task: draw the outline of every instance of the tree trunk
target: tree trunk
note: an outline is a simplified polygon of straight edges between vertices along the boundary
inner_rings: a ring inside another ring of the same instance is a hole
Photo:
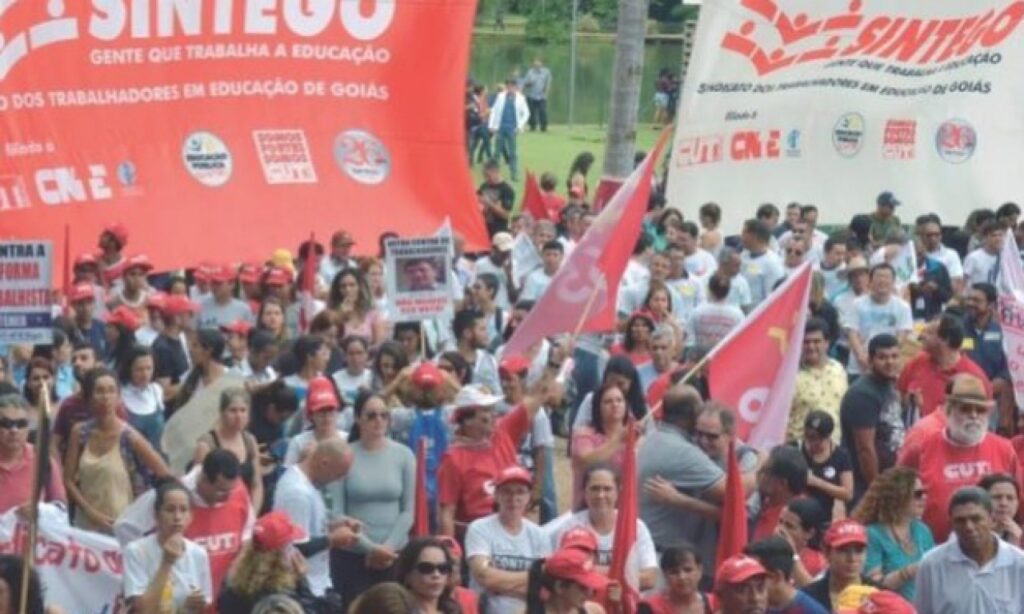
[[[611,98],[604,168],[604,175],[613,178],[624,179],[631,173],[634,163],[636,132],[643,72],[647,5],[647,0],[619,0],[614,77]]]

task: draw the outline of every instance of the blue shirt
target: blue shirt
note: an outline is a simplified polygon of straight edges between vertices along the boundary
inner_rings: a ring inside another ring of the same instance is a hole
[[[767,608],[767,614],[829,614],[828,610],[822,607],[819,603],[802,591],[797,590],[794,598],[789,604],[784,607],[779,609],[771,608]]]
[[[516,132],[518,125],[516,114],[516,95],[510,92],[506,92],[501,116],[499,126],[499,131],[510,132]]]
[[[888,574],[920,561],[926,552],[932,549],[935,545],[931,531],[924,523],[918,520],[912,520],[910,527],[910,535],[915,551],[910,555],[897,543],[888,529],[882,524],[874,523],[867,526],[869,540],[864,567],[865,575],[880,567],[883,574]],[[897,592],[907,600],[913,601],[915,594],[915,581],[908,581]]]
[[[962,350],[985,372],[989,379],[1000,378],[1010,381],[1007,362],[1002,343],[1002,329],[993,316],[985,327],[978,328],[969,317],[965,317],[963,323],[965,334]]]

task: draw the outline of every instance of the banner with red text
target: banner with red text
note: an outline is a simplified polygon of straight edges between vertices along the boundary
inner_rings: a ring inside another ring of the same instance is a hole
[[[893,191],[904,205],[897,211],[904,222],[924,213],[938,213],[946,223],[961,224],[970,207],[991,207],[1019,198],[1024,186],[1017,153],[1024,148],[1024,79],[1024,2],[1014,0],[704,0],[683,90],[669,176],[668,203],[696,217],[697,207],[710,200],[723,206],[724,228],[734,230],[763,202],[817,204],[821,222],[847,224],[854,213],[871,212],[880,191]]]
[[[67,512],[54,505],[41,503],[39,523],[35,552],[35,567],[45,591],[45,604],[59,607],[63,612],[89,614],[116,614],[126,612],[122,597],[123,560],[120,546],[112,537],[71,527],[67,522]],[[26,525],[19,519],[15,508],[0,516],[0,554],[12,554],[20,556],[24,551],[23,546],[28,535]],[[11,603],[18,604],[19,586],[8,587]]]
[[[1002,330],[1002,343],[1017,405],[1024,406],[1024,301],[1017,297],[1016,293],[1004,293],[999,295],[998,308],[998,317]]]
[[[128,251],[145,250],[160,270],[204,261],[262,260],[276,247],[295,247],[313,231],[323,237],[343,227],[355,235],[357,253],[376,253],[378,236],[386,230],[412,236],[430,233],[447,215],[472,250],[489,245],[466,162],[462,105],[475,0],[325,0],[317,2],[274,0],[151,1],[93,0],[87,2],[0,0],[0,238],[48,238],[62,251],[61,228],[70,222],[73,254],[93,249],[102,225],[119,220],[129,229]]]

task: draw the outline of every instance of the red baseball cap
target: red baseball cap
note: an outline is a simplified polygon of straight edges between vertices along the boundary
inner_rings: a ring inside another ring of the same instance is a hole
[[[564,533],[560,538],[559,545],[560,549],[577,549],[592,554],[598,551],[598,543],[596,534],[591,530],[583,526],[575,526]]]
[[[83,253],[76,257],[74,264],[75,269],[86,266],[91,266],[98,267],[98,261],[96,255],[92,253]]]
[[[209,262],[202,262],[194,269],[193,274],[195,281],[204,283],[210,281],[210,275],[216,265]]]
[[[247,336],[254,326],[248,321],[239,319],[225,326],[220,327],[221,331],[228,333],[234,333],[243,336]]]
[[[440,370],[434,363],[427,361],[423,361],[413,371],[411,377],[413,385],[419,388],[430,390],[439,386],[443,380],[443,376]]]
[[[264,279],[264,283],[268,286],[284,286],[292,283],[293,279],[291,272],[278,267],[273,267],[268,270]]]
[[[102,232],[112,235],[118,242],[122,248],[127,244],[128,236],[127,230],[123,224],[119,223],[111,223],[113,224],[108,224],[104,227]]]
[[[725,560],[719,567],[716,576],[715,585],[716,589],[720,588],[726,585],[732,585],[741,584],[753,578],[760,576],[765,576],[767,573],[764,567],[756,560],[748,556],[742,555],[736,555]]]
[[[243,283],[258,283],[263,269],[262,264],[252,263],[243,263],[239,270],[239,280]]]
[[[140,268],[145,272],[151,271],[154,267],[154,266],[146,255],[142,254],[138,254],[128,259],[120,272],[123,274],[131,269]]]
[[[898,594],[887,590],[880,590],[869,595],[859,608],[856,610],[856,614],[918,614],[915,607]]]
[[[457,539],[453,537],[445,535],[437,536],[437,540],[448,550],[453,558],[460,562],[463,557],[463,550]]]
[[[512,483],[520,483],[531,487],[533,481],[530,472],[524,468],[518,465],[512,465],[502,470],[499,474],[494,483],[496,488]]]
[[[150,294],[146,301],[146,305],[147,309],[155,309],[163,311],[169,294],[162,292],[155,292]]]
[[[339,409],[341,404],[336,393],[332,383],[327,377],[319,376],[310,381],[308,388],[308,392],[306,402],[306,411],[307,415],[317,412],[335,409]]]
[[[164,314],[172,316],[199,312],[198,305],[185,296],[181,295],[167,295],[161,310]]]
[[[857,544],[865,546],[868,544],[868,537],[865,527],[859,522],[849,519],[843,519],[833,523],[825,533],[823,541],[824,545],[830,548],[840,548],[847,545],[853,544]]]
[[[530,364],[523,356],[510,356],[501,360],[499,366],[499,372],[509,374],[523,374],[529,370]]]
[[[594,563],[592,554],[576,549],[561,549],[545,561],[543,569],[545,574],[552,577],[577,583],[595,592],[603,589],[609,584],[610,579],[594,570]]]
[[[68,298],[69,302],[73,303],[83,301],[91,301],[95,300],[95,290],[92,284],[86,283],[78,283],[73,286],[69,292]]]
[[[295,524],[285,512],[279,510],[268,513],[259,518],[253,527],[252,538],[254,546],[260,550],[268,551],[281,549],[295,541],[304,539],[306,535],[304,530]]]
[[[135,311],[126,306],[121,305],[106,314],[104,319],[107,324],[119,324],[128,330],[132,332],[138,329],[141,323],[139,318]]]
[[[210,267],[207,272],[208,280],[211,282],[231,282],[235,280],[236,276],[235,270],[230,266],[226,264],[218,264]]]

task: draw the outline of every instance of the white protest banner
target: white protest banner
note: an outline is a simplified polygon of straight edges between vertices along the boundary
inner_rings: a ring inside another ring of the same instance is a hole
[[[999,306],[998,313],[1002,331],[1003,347],[1013,385],[1015,400],[1018,406],[1024,406],[1024,302],[1012,294],[1001,294],[999,298]]]
[[[52,343],[52,270],[53,250],[51,241],[0,241],[0,343],[39,344],[43,345]]]
[[[541,257],[532,240],[526,232],[518,234],[512,247],[511,260],[512,275],[514,279],[514,283],[517,287],[521,286],[526,276],[535,269],[540,268],[543,264]]]
[[[679,120],[672,151],[667,195],[669,204],[694,216],[702,203],[714,201],[723,207],[723,228],[737,228],[762,202],[817,204],[821,222],[847,224],[853,214],[872,211],[879,192],[892,190],[903,204],[897,212],[905,222],[925,213],[938,213],[944,221],[959,223],[965,218],[964,202],[992,206],[1019,198],[1024,186],[1017,153],[1024,148],[1024,36],[1020,36],[1024,1],[993,0],[705,0],[679,106]]]
[[[123,563],[121,549],[113,537],[74,528],[66,522],[66,512],[52,504],[41,504],[39,524],[35,552],[35,567],[45,591],[47,604],[59,607],[62,611],[77,614],[121,614],[127,612],[122,596]],[[20,520],[13,508],[0,517],[0,554],[22,555],[28,527]],[[18,587],[10,587],[13,603],[17,603]]]
[[[448,264],[452,250],[452,238],[449,234],[430,237],[399,239],[391,239],[386,242],[386,285],[389,298],[389,314],[392,321],[416,321],[451,316],[453,308],[452,287]]]

